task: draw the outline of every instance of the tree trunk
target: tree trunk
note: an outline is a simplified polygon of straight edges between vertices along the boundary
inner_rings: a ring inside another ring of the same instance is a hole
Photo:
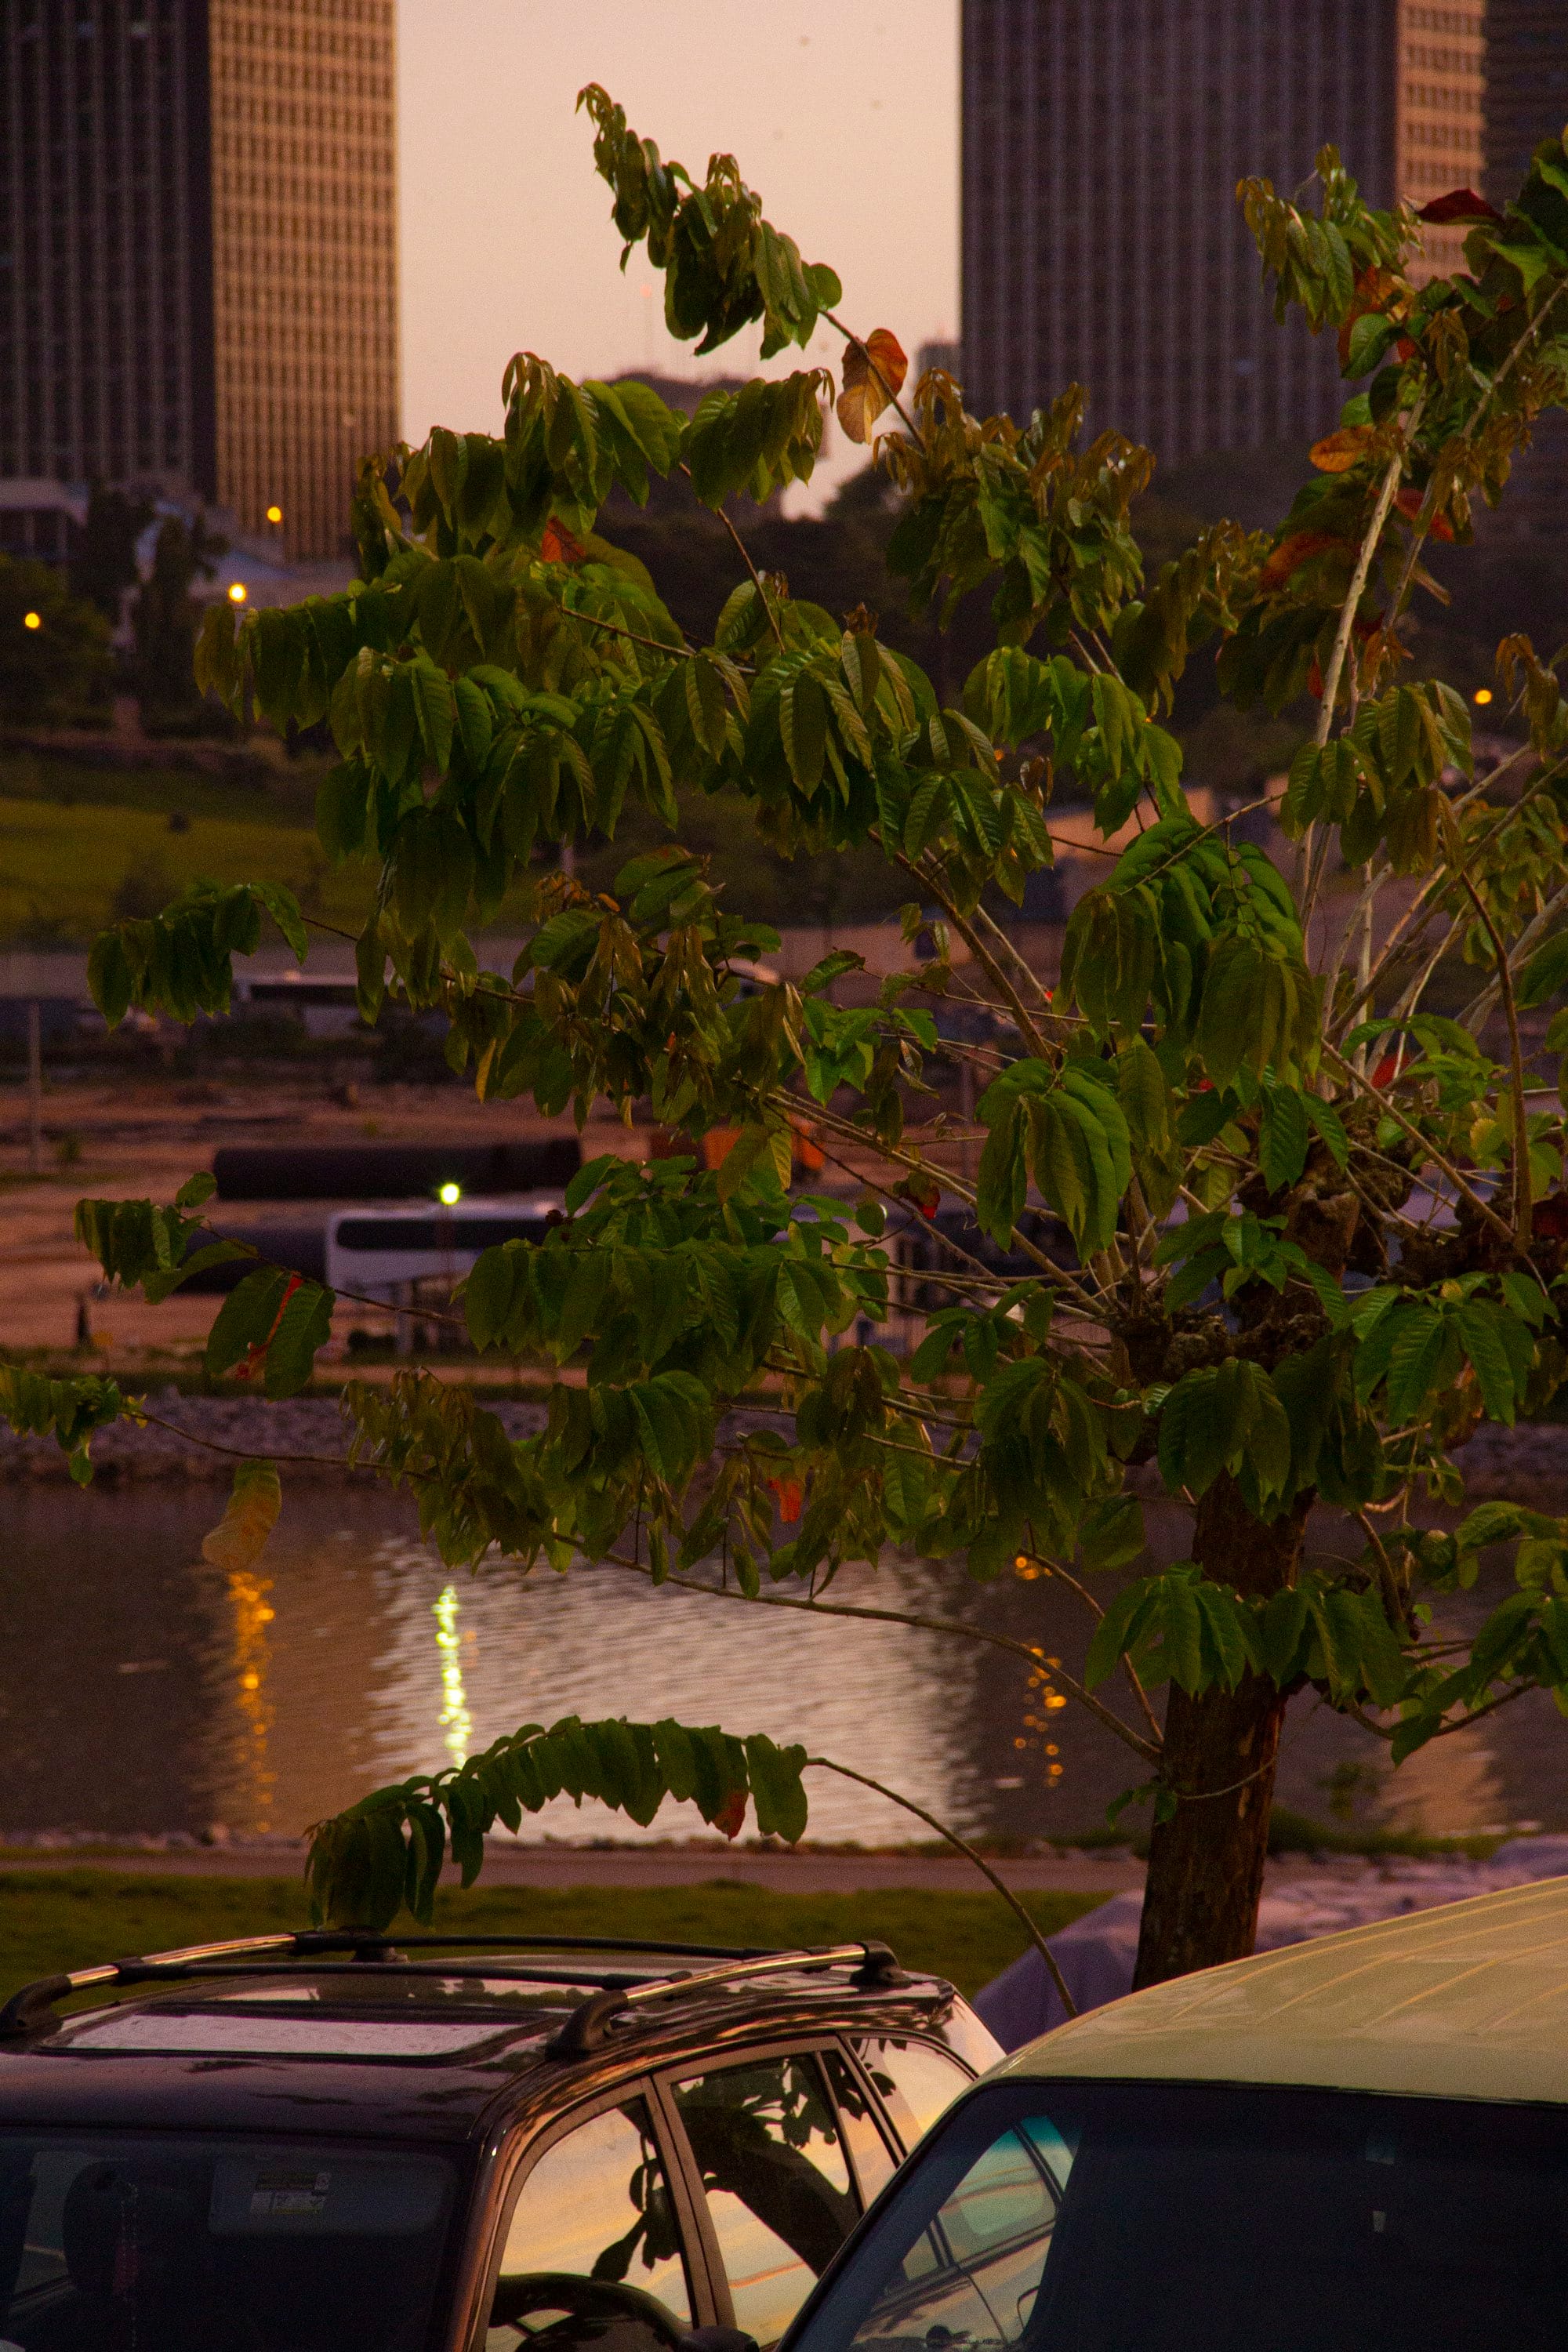
[[[1165,1718],[1165,1780],[1179,1795],[1174,1814],[1152,1831],[1134,1986],[1139,1988],[1251,1953],[1256,1931],[1284,1699],[1271,1681],[1247,1673],[1234,1693],[1220,1685],[1194,1697],[1173,1685]],[[1306,1504],[1267,1527],[1247,1513],[1235,1481],[1226,1474],[1208,1489],[1198,1507],[1194,1554],[1209,1576],[1252,1598],[1264,1598],[1292,1582],[1301,1546]]]

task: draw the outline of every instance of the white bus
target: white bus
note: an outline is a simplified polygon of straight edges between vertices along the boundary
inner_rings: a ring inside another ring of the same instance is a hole
[[[427,1282],[450,1287],[469,1271],[482,1252],[513,1238],[537,1244],[564,1214],[564,1197],[560,1192],[541,1192],[508,1199],[460,1199],[450,1203],[416,1201],[342,1209],[328,1216],[325,1230],[325,1281],[331,1289],[402,1309],[411,1306],[413,1286]]]

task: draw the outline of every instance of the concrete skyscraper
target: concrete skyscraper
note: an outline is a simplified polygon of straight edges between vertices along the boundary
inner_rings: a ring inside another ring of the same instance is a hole
[[[1481,0],[963,0],[963,349],[969,405],[1026,415],[1075,379],[1088,388],[1091,426],[1117,425],[1171,463],[1195,453],[1308,439],[1331,427],[1344,395],[1331,339],[1310,337],[1298,311],[1278,327],[1234,190],[1243,175],[1265,175],[1287,194],[1309,179],[1318,148],[1332,141],[1373,202],[1425,201],[1481,173]],[[1447,266],[1457,236],[1428,237],[1428,266]]]
[[[0,478],[132,483],[198,497],[229,511],[245,530],[274,530],[289,555],[320,559],[341,551],[357,457],[395,438],[398,404],[394,0],[0,0]]]
[[[1488,0],[1486,17],[1483,192],[1500,207],[1519,192],[1536,146],[1547,137],[1562,137],[1568,123],[1568,15],[1561,0]],[[1538,422],[1531,446],[1517,457],[1510,490],[1499,510],[1499,525],[1514,539],[1532,541],[1559,555],[1568,539],[1568,416],[1555,410]]]

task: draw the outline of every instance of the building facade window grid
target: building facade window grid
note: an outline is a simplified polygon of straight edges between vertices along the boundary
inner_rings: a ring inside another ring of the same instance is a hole
[[[1026,416],[1076,378],[1087,387],[1091,431],[1110,424],[1152,445],[1163,459],[1322,429],[1342,398],[1331,354],[1293,323],[1276,329],[1233,190],[1245,172],[1264,172],[1289,189],[1304,178],[1323,139],[1336,139],[1381,202],[1393,194],[1395,0],[1308,0],[1286,12],[1267,0],[966,0],[963,15],[963,351],[971,405]]]
[[[278,502],[289,551],[310,557],[341,551],[358,455],[394,440],[398,424],[393,0],[0,0],[0,472],[75,481],[99,477],[216,499],[253,530]]]

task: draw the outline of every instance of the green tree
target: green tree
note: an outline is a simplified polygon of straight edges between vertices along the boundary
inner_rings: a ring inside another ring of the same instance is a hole
[[[119,623],[123,596],[138,584],[137,543],[156,511],[150,501],[123,490],[94,482],[90,491],[84,524],[73,545],[68,572],[72,593],[93,604],[112,626]]]
[[[735,529],[732,583],[710,635],[695,640],[599,527],[608,495],[674,478],[707,509],[810,474],[830,382],[817,370],[710,392],[689,420],[637,383],[572,383],[530,354],[507,368],[501,436],[441,432],[366,466],[354,510],[361,577],[343,595],[205,625],[202,683],[280,725],[329,719],[341,754],[317,810],[328,855],[378,863],[377,908],[358,943],[362,1003],[438,1006],[481,1099],[561,1110],[647,1097],[667,1127],[741,1130],[716,1174],[690,1160],[587,1166],[545,1244],[487,1252],[458,1310],[477,1347],[561,1370],[542,1433],[514,1446],[467,1392],[416,1375],[345,1391],[350,1454],[412,1491],[423,1528],[453,1563],[496,1547],[523,1572],[587,1558],[763,1607],[857,1616],[835,1573],[900,1545],[980,1580],[1030,1563],[1076,1595],[1094,1627],[1084,1680],[1053,1679],[1117,1736],[1154,1819],[1139,1976],[1146,1981],[1250,1948],[1283,1707],[1305,1685],[1380,1732],[1395,1760],[1542,1685],[1568,1703],[1568,1522],[1492,1504],[1426,1533],[1421,1499],[1462,1502],[1461,1444],[1482,1418],[1511,1423],[1558,1387],[1568,1209],[1557,1098],[1537,1085],[1521,1017],[1568,983],[1568,721],[1554,666],[1517,637],[1500,649],[1501,692],[1531,740],[1500,785],[1473,782],[1465,700],[1404,669],[1409,612],[1433,538],[1464,541],[1536,415],[1568,394],[1568,156],[1547,143],[1507,217],[1460,195],[1427,213],[1468,223],[1467,273],[1415,286],[1416,217],[1370,209],[1330,149],[1308,209],[1256,183],[1240,192],[1277,304],[1338,339],[1348,400],[1290,510],[1272,531],[1220,524],[1149,576],[1128,520],[1152,461],[1113,431],[1085,441],[1076,388],[1026,421],[973,418],[944,373],[905,389],[897,342],[840,327],[833,272],[805,261],[722,156],[700,186],[586,91],[618,229],[663,275],[670,329],[706,351],[756,326],[763,356],[807,343],[820,317],[845,335],[837,407],[902,499],[889,556],[922,615],[989,590],[994,642],[951,700],[858,610],[840,618],[756,568]],[[536,857],[640,802],[675,824],[674,787],[708,793],[786,853],[875,844],[940,921],[937,956],[854,1011],[832,1002],[838,954],[799,984],[742,993],[733,966],[771,941],[716,900],[700,861],[675,842],[633,859],[602,898],[557,871],[536,885],[537,927],[512,972],[484,970],[469,940]],[[733,1828],[751,1791],[788,1835],[805,1821],[800,1753],[626,1724],[523,1730],[460,1770],[380,1793],[321,1832],[317,1891],[340,1916],[383,1916],[426,1892],[445,1837],[477,1868],[479,1832],[565,1785],[647,1813],[671,1789]],[[1192,811],[1164,716],[1185,664],[1205,645],[1236,707],[1318,703],[1282,808],[1291,871]],[[268,913],[304,955],[308,928],[285,893],[259,883],[192,894],[100,940],[92,976],[103,1010],[220,1011]],[[1015,954],[991,908],[1052,856],[1049,796],[1058,774],[1089,795],[1104,835],[1142,827],[1075,912],[1055,997]],[[207,1359],[283,1397],[307,1381],[333,1304],[321,1287],[258,1264],[217,1315]],[[1028,1265],[1017,1280],[954,1245],[913,1357],[847,1339],[888,1309],[887,1220],[947,1198]],[[200,1179],[174,1204],[83,1202],[79,1228],[110,1277],[163,1296],[203,1242]],[[921,1095],[941,1001],[990,1017],[972,1061],[983,1147],[973,1181]],[[127,1408],[110,1386],[11,1375],[12,1415],[58,1433],[82,1475],[92,1424]],[[877,1149],[882,1176],[807,1201],[787,1192],[790,1123],[806,1104],[835,1162]],[[1430,1608],[1508,1545],[1516,1585],[1468,1645],[1436,1637]],[[1146,1574],[1136,1465],[1191,1515],[1189,1557]],[[1423,1011],[1426,975],[1450,941],[1475,964],[1474,999],[1458,1020]],[[276,1475],[247,1469],[221,1540],[252,1547],[276,1510]],[[1320,1501],[1360,1533],[1331,1559],[1303,1544]],[[1071,1239],[1053,1252],[1032,1204]]]
[[[71,595],[60,572],[40,561],[0,557],[0,718],[13,724],[79,724],[102,716],[107,709],[114,675],[107,626],[92,605]]]
[[[228,542],[210,530],[203,515],[188,521],[177,516],[165,519],[158,531],[151,569],[132,604],[132,625],[135,646],[135,675],[143,723],[150,732],[187,732],[203,722],[202,698],[195,682],[194,659],[202,611],[190,593],[197,578],[211,579]]]

